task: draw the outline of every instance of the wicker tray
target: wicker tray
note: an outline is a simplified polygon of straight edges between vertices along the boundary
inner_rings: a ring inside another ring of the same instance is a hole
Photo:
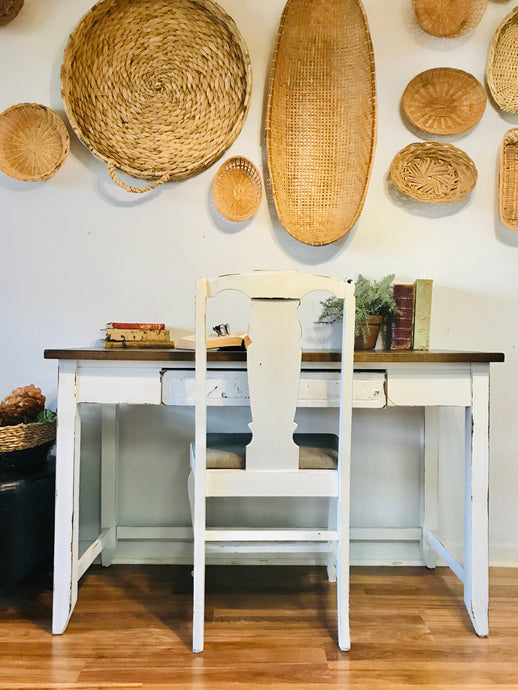
[[[400,151],[393,160],[390,169],[390,175],[393,182],[398,189],[409,196],[419,201],[433,203],[446,203],[458,200],[464,197],[474,188],[477,178],[477,170],[472,160],[461,150],[451,144],[432,142],[421,142],[411,144]]]
[[[24,3],[24,0],[0,0],[0,26],[6,25],[16,17],[20,11]]]
[[[489,49],[486,70],[487,83],[494,101],[503,111],[518,113],[518,81],[516,77],[518,70],[518,7],[515,7],[504,19],[497,28],[492,38]]]
[[[281,19],[271,69],[266,120],[266,135],[270,178],[273,197],[280,222],[294,238],[309,245],[325,245],[342,237],[352,228],[363,208],[372,166],[376,140],[376,102],[374,60],[366,15],[360,0],[288,0]]]
[[[62,94],[66,112],[76,134],[95,155],[108,164],[110,174],[119,185],[128,191],[139,193],[153,188],[166,181],[186,178],[204,170],[216,161],[233,142],[241,130],[249,108],[251,89],[251,65],[247,48],[233,20],[213,0],[100,0],[81,20],[71,36],[65,51],[61,74]],[[117,179],[115,167],[139,179],[153,180],[147,187],[132,187]]]
[[[224,162],[215,175],[212,188],[215,205],[222,216],[229,220],[237,222],[248,220],[257,212],[262,201],[263,191],[260,173],[255,165],[245,157],[237,156],[231,158]]]
[[[56,173],[66,160],[70,147],[70,138],[63,120],[51,109],[43,105],[32,103],[21,103],[12,106],[0,114],[0,170],[11,177],[24,181],[37,181],[49,178]]]
[[[504,134],[500,151],[499,201],[500,217],[503,224],[508,228],[514,230],[518,230],[518,128],[511,128]]]
[[[473,30],[479,23],[487,7],[488,0],[412,0],[417,21],[423,30],[432,35],[442,37],[453,38],[461,36]]]
[[[403,94],[402,101],[403,110],[409,121],[423,131],[440,135],[453,135],[463,133],[472,128],[481,118],[485,110],[487,99],[484,88],[474,76],[460,69],[442,67],[424,71],[414,77],[407,86]]]

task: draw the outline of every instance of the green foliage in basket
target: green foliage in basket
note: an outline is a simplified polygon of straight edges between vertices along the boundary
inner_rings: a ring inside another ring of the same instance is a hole
[[[362,329],[367,323],[370,316],[380,316],[384,319],[400,312],[393,296],[393,283],[395,275],[390,274],[379,280],[370,280],[359,274],[356,284],[355,293],[356,298],[355,321],[355,332],[358,336]],[[334,323],[342,321],[343,315],[343,300],[335,297],[330,297],[320,302],[322,309],[316,323]]]
[[[56,418],[56,412],[53,411],[49,409],[45,409],[38,413],[38,414],[35,421],[38,422],[51,422],[55,420]]]

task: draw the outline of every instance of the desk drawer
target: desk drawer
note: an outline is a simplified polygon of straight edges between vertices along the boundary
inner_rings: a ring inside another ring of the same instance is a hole
[[[249,398],[247,376],[245,371],[209,370],[207,376],[207,401],[209,405],[219,406],[228,405],[246,405]],[[340,383],[337,372],[303,371],[300,384],[298,407],[335,407],[339,405]],[[385,381],[385,371],[355,371],[353,382],[353,406],[380,408],[386,406]],[[175,369],[162,371],[162,403],[169,405],[194,405],[195,395],[194,370]]]

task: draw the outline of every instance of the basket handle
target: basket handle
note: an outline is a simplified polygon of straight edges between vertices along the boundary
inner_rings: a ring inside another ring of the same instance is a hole
[[[108,171],[110,176],[118,186],[128,192],[135,193],[144,193],[151,190],[168,181],[170,177],[170,173],[165,173],[160,179],[152,181],[144,187],[133,187],[124,183],[117,175],[115,171],[115,165],[113,161],[108,161]]]

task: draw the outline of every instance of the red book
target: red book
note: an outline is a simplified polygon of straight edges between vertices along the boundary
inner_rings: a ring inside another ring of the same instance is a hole
[[[130,322],[110,322],[106,324],[106,328],[119,329],[147,330],[161,330],[165,329],[165,323],[152,323]]]
[[[391,350],[408,350],[412,349],[413,337],[414,312],[415,296],[415,284],[394,284],[393,289],[393,295],[399,309],[399,313],[393,317],[391,331]]]

